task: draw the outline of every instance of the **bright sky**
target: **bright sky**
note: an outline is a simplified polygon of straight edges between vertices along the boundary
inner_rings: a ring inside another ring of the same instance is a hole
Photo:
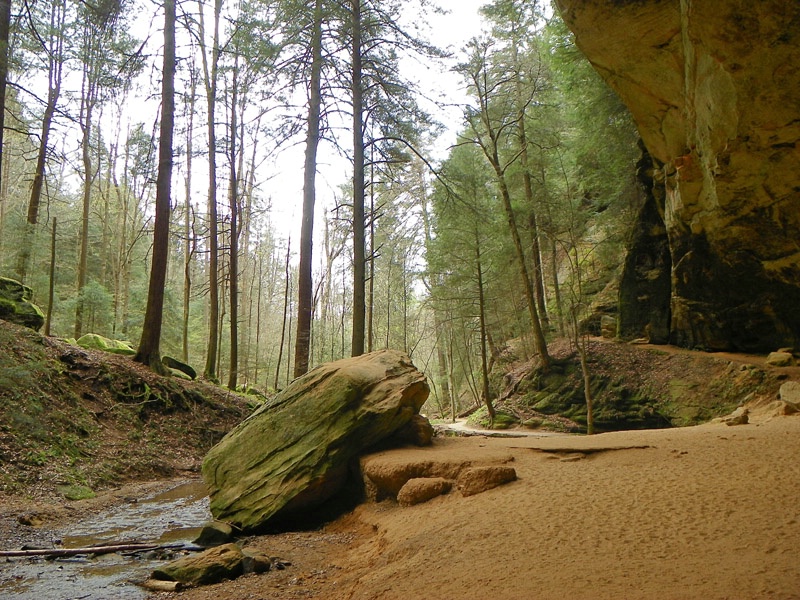
[[[283,246],[291,235],[293,249],[299,245],[305,139],[300,135],[293,146],[283,150],[274,158],[262,163],[256,178],[261,182],[259,195],[272,201],[271,221]],[[426,107],[447,129],[434,148],[434,160],[443,160],[462,125],[462,107],[466,99],[462,79],[449,69],[458,61],[454,59],[445,64],[421,65],[415,62],[408,65],[411,80],[416,79],[422,95],[433,101],[445,104],[442,109],[431,103]],[[482,21],[477,10],[489,0],[433,0],[450,14],[431,14],[428,20],[429,32],[423,34],[436,46],[457,54],[464,47],[468,40],[481,33]],[[315,232],[322,232],[323,212],[335,206],[335,197],[341,184],[350,181],[352,172],[349,162],[334,151],[329,144],[322,143],[318,156],[317,195],[315,222]],[[160,43],[160,12],[141,12],[134,29],[142,31],[136,34],[143,37],[149,32],[155,45]],[[148,107],[131,116],[131,120],[148,119],[145,128],[153,127],[155,116],[142,116],[148,113],[157,114],[158,107],[155,95],[137,99],[137,106]],[[193,195],[199,199],[205,194],[207,177],[202,160],[195,162],[193,181]],[[183,201],[183,169],[176,171],[173,183],[173,197],[177,203]],[[204,126],[202,120],[194,123],[200,137]],[[220,185],[225,186],[227,174],[221,173]],[[158,81],[158,73],[151,75],[151,84]],[[180,136],[175,142],[183,144],[184,140]]]
[[[265,192],[273,199],[273,222],[278,225],[279,236],[285,240],[291,234],[292,244],[296,249],[300,234],[300,218],[302,198],[302,170],[304,146],[302,143],[282,153],[276,162],[277,177],[265,185]],[[436,148],[436,160],[445,158],[448,146],[454,143],[462,122],[462,112],[459,106],[465,102],[464,87],[460,77],[449,71],[452,62],[440,69],[437,64],[426,70],[415,68],[413,76],[418,79],[424,94],[437,102],[445,102],[448,106],[434,115],[448,128]],[[447,15],[431,15],[430,21],[431,41],[438,46],[456,53],[473,37],[480,33],[482,21],[477,11],[487,0],[439,0],[438,5],[451,12]],[[347,181],[352,175],[349,164],[345,159],[321,148],[319,170],[317,178],[317,199],[315,215],[315,230],[321,231],[324,211],[334,206],[338,186]]]

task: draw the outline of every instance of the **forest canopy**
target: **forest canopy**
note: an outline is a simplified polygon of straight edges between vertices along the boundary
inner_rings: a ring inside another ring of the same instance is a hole
[[[576,337],[578,323],[591,312],[591,299],[609,284],[620,267],[628,229],[641,201],[635,175],[639,139],[627,110],[581,55],[562,21],[545,0],[495,0],[480,8],[484,29],[454,48],[439,48],[428,22],[456,17],[426,1],[376,0],[227,0],[60,2],[0,3],[8,9],[3,71],[5,119],[0,172],[0,275],[24,281],[48,316],[45,333],[71,339],[90,332],[136,344],[142,336],[154,257],[158,176],[169,165],[163,315],[156,351],[204,368],[206,378],[226,381],[230,387],[279,388],[315,364],[388,346],[407,352],[431,379],[436,410],[480,403],[493,396],[486,371],[512,340],[526,354],[547,358],[547,343],[556,335]],[[440,82],[458,81],[461,88],[442,105],[414,75],[423,70],[441,74]],[[170,93],[174,104],[174,136],[165,149],[165,118]],[[174,11],[175,59],[166,53],[171,7]],[[163,84],[171,66],[175,90]]]

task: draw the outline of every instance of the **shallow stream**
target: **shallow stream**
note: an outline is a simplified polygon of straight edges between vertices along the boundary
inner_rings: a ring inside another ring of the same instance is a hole
[[[131,554],[114,553],[96,556],[84,555],[53,559],[38,557],[1,559],[0,566],[0,598],[19,600],[106,600],[110,599],[137,600],[147,598],[147,592],[132,582],[144,580],[154,568],[175,557],[159,551]],[[54,533],[54,539],[60,539],[64,548],[79,548],[103,545],[142,542],[170,545],[189,544],[198,535],[203,524],[211,520],[205,486],[200,482],[195,481],[182,484],[147,498],[112,508]]]

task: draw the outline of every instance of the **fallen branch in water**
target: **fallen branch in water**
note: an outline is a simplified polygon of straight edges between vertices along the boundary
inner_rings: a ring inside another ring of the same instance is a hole
[[[123,544],[77,548],[32,549],[26,550],[22,550],[0,551],[0,557],[22,557],[41,556],[54,558],[57,557],[72,556],[84,554],[94,554],[96,555],[130,551],[140,551],[162,549],[178,548],[183,547],[183,544],[176,544],[164,545],[149,543],[130,543],[128,544]]]

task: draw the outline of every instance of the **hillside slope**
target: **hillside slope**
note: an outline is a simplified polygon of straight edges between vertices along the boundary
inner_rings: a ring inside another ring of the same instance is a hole
[[[196,471],[203,455],[218,439],[251,411],[245,398],[204,383],[161,377],[126,357],[76,347],[55,338],[48,338],[28,329],[0,320],[0,493],[22,494],[30,498],[78,498],[92,495],[95,491],[130,481],[168,477],[184,471]]]

